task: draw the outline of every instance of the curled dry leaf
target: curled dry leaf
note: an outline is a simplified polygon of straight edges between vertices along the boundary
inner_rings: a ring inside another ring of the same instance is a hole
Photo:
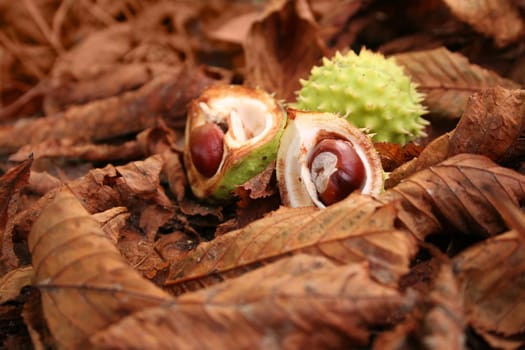
[[[170,300],[170,296],[148,282],[126,263],[116,248],[107,238],[97,223],[82,206],[70,191],[65,190],[58,193],[53,201],[45,208],[40,217],[35,223],[29,237],[28,242],[32,255],[32,263],[35,274],[35,285],[41,290],[44,313],[48,326],[59,346],[68,349],[80,348],[86,345],[85,341],[89,336],[115,322],[125,315],[148,306],[160,305]]]
[[[93,218],[97,221],[106,235],[107,238],[115,244],[117,244],[119,237],[120,233],[131,215],[126,207],[114,207],[112,208],[100,213],[93,214]]]
[[[390,172],[395,169],[418,156],[422,151],[424,147],[411,142],[405,145],[401,145],[392,143],[381,142],[379,143],[374,143],[374,147],[380,156],[383,169],[386,172]],[[390,178],[390,174],[387,178]]]
[[[178,203],[182,201],[186,192],[187,180],[184,169],[181,159],[181,155],[173,151],[166,151],[162,154],[164,161],[163,174],[166,179],[168,183],[169,188],[171,192],[176,198]]]
[[[505,46],[518,40],[525,34],[525,23],[516,4],[513,0],[450,0],[444,0],[456,17],[472,26],[477,31],[493,38],[497,46]]]
[[[521,159],[525,154],[525,107],[525,90],[510,90],[497,86],[496,87],[482,90],[470,97],[465,111],[451,137],[448,153],[448,157],[460,153],[474,153],[484,155],[497,162],[504,163]]]
[[[152,349],[187,348],[242,349],[311,349],[344,348],[368,345],[371,328],[390,325],[409,311],[414,302],[414,294],[401,295],[396,287],[383,285],[370,277],[367,263],[336,266],[326,258],[298,255],[266,266],[200,292],[185,294],[169,307],[153,308],[134,314],[91,338],[93,344],[100,348]]]
[[[29,178],[29,182],[26,189],[30,192],[41,196],[52,190],[58,188],[62,184],[61,180],[45,171],[44,172],[34,171],[32,170]]]
[[[0,304],[3,304],[8,301],[16,299],[19,295],[21,289],[25,286],[31,285],[34,274],[31,266],[24,266],[10,271],[6,274],[0,279]]]
[[[320,58],[325,54],[325,47],[319,34],[319,30],[307,1],[303,0],[279,0],[268,3],[265,15],[262,19],[255,21],[252,25],[243,45],[246,61],[246,84],[259,87],[267,91],[275,94],[277,98],[286,99],[290,101],[294,99],[294,92],[300,88],[299,79],[307,76],[313,66],[319,63]]]
[[[96,213],[108,210],[116,206],[124,206],[139,217],[146,205],[154,205],[158,207],[159,215],[166,211],[163,216],[170,212],[171,203],[160,186],[159,177],[163,164],[161,156],[156,155],[141,161],[131,162],[121,166],[115,166],[109,165],[101,169],[94,169],[84,176],[67,183],[68,188],[78,197],[83,199],[83,204],[90,213]],[[44,195],[37,203],[18,216],[16,222],[19,230],[24,231],[33,224],[34,218],[38,217],[43,207],[52,200],[59,189],[57,188]],[[145,225],[140,228],[145,229]]]
[[[470,95],[484,88],[499,86],[512,89],[520,88],[517,83],[501,77],[493,72],[471,63],[463,55],[448,51],[444,46],[436,49],[411,52],[395,55],[396,62],[404,66],[405,70],[418,85],[418,91],[426,94],[424,103],[431,113],[453,119],[459,118],[464,110]]]
[[[386,188],[391,187],[409,175],[440,162],[448,158],[461,153],[469,153],[483,155],[501,164],[519,161],[525,154],[525,140],[523,136],[525,125],[525,90],[510,90],[497,86],[493,88],[487,88],[475,93],[469,98],[464,112],[456,127],[452,132],[444,134],[431,142],[421,153],[418,157],[400,167],[392,172],[386,182]]]
[[[501,232],[506,228],[488,194],[492,194],[516,204],[525,200],[525,176],[513,170],[499,166],[486,157],[472,154],[460,154],[436,165],[418,172],[382,194],[379,199],[384,202],[401,201],[400,206],[399,217],[406,228],[421,240],[433,233],[444,232],[446,228],[465,234],[491,236]]]
[[[346,263],[360,261],[369,261],[372,275],[384,284],[395,284],[400,275],[407,272],[410,260],[416,250],[415,242],[411,235],[394,227],[397,211],[394,204],[382,205],[371,197],[356,194],[324,210],[312,208],[293,209],[284,207],[243,228],[215,238],[213,241],[202,243],[184,257],[172,262],[165,282],[173,293],[177,294],[189,289],[192,290],[216,283],[226,277],[236,276],[259,264],[264,264],[287,255],[303,252],[324,256],[337,263]]]
[[[17,210],[20,190],[29,183],[30,171],[33,160],[31,156],[17,166],[11,169],[0,178],[0,267],[0,277],[12,269],[17,267],[19,262],[14,252],[14,247],[12,238],[12,231],[14,223],[14,217]]]
[[[435,139],[423,149],[419,156],[408,161],[399,166],[390,173],[385,181],[385,189],[391,188],[398,184],[403,180],[419,171],[441,162],[445,160],[447,156],[449,147],[449,141],[452,133],[446,133]]]
[[[172,204],[160,184],[160,173],[164,163],[160,154],[139,161],[116,167],[109,165],[102,169],[94,169],[84,176],[68,183],[66,185],[78,198],[82,198],[83,206],[91,213],[97,213],[114,210],[118,206],[127,208],[130,215],[129,223],[134,234],[133,246],[149,247],[149,250],[140,249],[141,254],[133,257],[134,261],[146,261],[148,257],[157,262],[158,256],[153,250],[153,240],[160,227],[165,224],[173,217],[174,209]],[[18,214],[14,219],[14,231],[19,240],[23,243],[36,219],[40,216],[44,207],[53,200],[60,189],[54,189],[47,193],[26,210]],[[115,217],[113,224],[118,224],[121,229],[125,217]],[[139,268],[144,274],[151,272],[142,270],[142,264]],[[24,252],[25,243],[18,253]],[[147,263],[143,268],[150,268]],[[149,242],[142,245],[138,242]]]

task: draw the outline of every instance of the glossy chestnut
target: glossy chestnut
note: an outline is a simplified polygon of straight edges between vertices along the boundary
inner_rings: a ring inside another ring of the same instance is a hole
[[[322,139],[315,147],[310,157],[308,166],[320,200],[327,206],[337,202],[345,198],[352,192],[361,188],[365,179],[365,169],[362,161],[350,141],[339,139]]]
[[[214,175],[217,171],[223,158],[224,147],[223,143],[224,137],[224,133],[218,125],[212,122],[207,122],[192,129],[190,136],[190,153],[192,161],[195,167],[203,176],[210,177]]]

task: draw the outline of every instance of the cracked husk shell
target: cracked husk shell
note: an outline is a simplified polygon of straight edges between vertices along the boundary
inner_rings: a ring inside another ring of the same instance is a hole
[[[233,198],[232,191],[236,188],[264,170],[269,164],[275,160],[280,137],[286,123],[286,114],[280,104],[269,94],[261,90],[235,85],[215,85],[203,92],[200,97],[192,101],[189,106],[186,125],[184,159],[188,180],[193,193],[197,198],[219,201],[227,201]],[[224,132],[223,145],[223,155],[217,170],[212,176],[205,176],[198,171],[193,162],[190,152],[190,135],[192,130],[200,125],[211,122],[219,125]]]
[[[308,112],[288,109],[288,124],[282,136],[278,152],[276,167],[278,184],[283,204],[292,207],[316,206],[321,208],[325,207],[318,195],[308,167],[308,161],[317,143],[326,138],[335,138],[351,142],[360,159],[363,163],[365,171],[365,180],[359,191],[364,194],[377,195],[383,191],[384,174],[380,159],[369,136],[343,119],[332,113]]]

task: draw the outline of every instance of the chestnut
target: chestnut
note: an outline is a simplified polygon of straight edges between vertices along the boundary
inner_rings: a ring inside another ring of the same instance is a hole
[[[217,172],[223,157],[224,147],[223,143],[224,133],[218,125],[212,122],[207,122],[192,129],[190,135],[189,145],[192,162],[199,173],[206,177],[212,177]]]
[[[365,168],[363,163],[356,151],[351,142],[341,139],[322,139],[314,148],[310,157],[308,164],[311,176],[317,190],[320,200],[327,206],[337,202],[345,198],[352,192],[361,188],[365,181]]]

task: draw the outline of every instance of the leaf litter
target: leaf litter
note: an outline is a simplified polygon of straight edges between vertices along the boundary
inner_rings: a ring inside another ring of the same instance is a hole
[[[403,5],[378,1],[304,0],[175,2],[154,0],[82,1],[0,0],[0,262],[0,348],[264,348],[481,349],[492,348],[515,349],[525,346],[523,262],[524,148],[523,144],[525,31],[524,7],[517,1],[412,0]],[[273,165],[237,190],[237,202],[219,205],[196,200],[189,189],[182,159],[186,105],[211,84],[236,84],[261,87],[283,102],[293,102],[299,83],[324,56],[364,47],[385,52],[400,63],[426,96],[428,135],[403,147],[392,144],[375,144],[388,175],[385,191],[375,198],[355,194],[328,209],[292,209],[281,206],[275,183]]]

